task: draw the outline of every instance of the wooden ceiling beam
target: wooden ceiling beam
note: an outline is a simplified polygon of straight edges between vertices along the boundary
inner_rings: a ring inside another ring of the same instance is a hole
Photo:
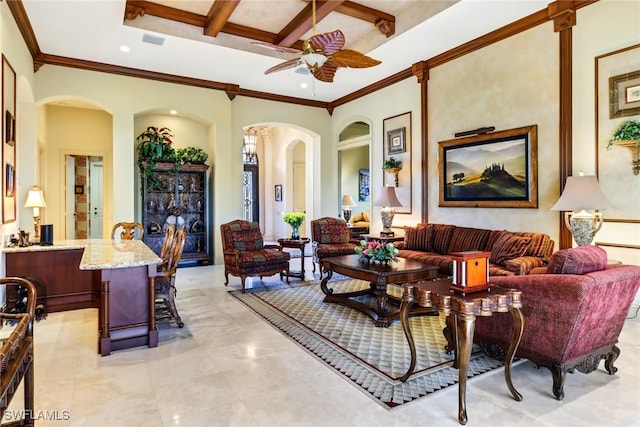
[[[215,38],[223,28],[227,24],[228,20],[239,4],[241,0],[215,0],[210,9],[207,15],[206,23],[204,27],[204,34]]]
[[[313,4],[309,3],[306,7],[283,28],[279,33],[274,43],[281,46],[290,47],[294,42],[298,40],[313,27]],[[338,7],[347,0],[321,0],[316,3],[315,23],[319,22],[327,16]]]

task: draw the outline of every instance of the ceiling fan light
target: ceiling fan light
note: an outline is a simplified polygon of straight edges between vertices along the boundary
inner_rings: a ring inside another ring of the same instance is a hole
[[[325,55],[318,53],[308,53],[301,56],[301,60],[307,64],[310,69],[316,69],[322,66],[329,59]]]

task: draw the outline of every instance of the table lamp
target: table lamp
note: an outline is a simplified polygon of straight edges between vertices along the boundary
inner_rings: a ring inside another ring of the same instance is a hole
[[[561,196],[551,210],[561,211],[565,211],[565,224],[571,231],[573,238],[579,246],[590,244],[596,234],[602,226],[603,222],[603,214],[599,210],[605,209],[613,206],[602,192],[595,176],[585,176],[581,174],[578,176],[569,176],[567,180]]]
[[[395,214],[394,207],[401,207],[402,205],[396,196],[395,187],[383,186],[374,202],[374,206],[381,206],[381,218],[383,226],[383,230],[380,232],[380,236],[393,237],[394,233],[391,229],[392,222]]]
[[[38,186],[34,185],[29,191],[28,195],[27,200],[24,206],[28,208],[30,207],[33,208],[34,229],[34,242],[39,242],[40,238],[40,208],[47,207],[44,199],[43,192]]]
[[[342,200],[343,214],[345,221],[349,221],[351,217],[351,208],[357,206],[357,205],[349,194],[348,193],[343,195]]]

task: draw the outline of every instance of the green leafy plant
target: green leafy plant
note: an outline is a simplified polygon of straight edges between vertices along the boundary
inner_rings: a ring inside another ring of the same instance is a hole
[[[290,225],[291,227],[296,228],[300,227],[305,218],[305,214],[301,212],[291,212],[289,213],[285,213],[282,218],[284,222]]]
[[[204,164],[208,158],[208,155],[203,149],[195,147],[187,147],[175,150],[174,159],[173,159],[176,164],[192,163],[193,164]]]
[[[616,141],[629,141],[636,140],[635,145],[640,147],[640,122],[636,120],[629,120],[621,123],[615,131],[612,138],[608,141],[607,149],[610,150]]]
[[[382,169],[386,171],[386,170],[395,169],[401,169],[402,167],[402,161],[397,160],[393,157],[389,157],[384,163]]]
[[[137,147],[137,158],[139,166],[147,162],[149,170],[154,169],[159,160],[171,160],[175,155],[175,149],[171,146],[174,135],[169,128],[165,127],[160,128],[150,126],[135,139],[140,143]]]

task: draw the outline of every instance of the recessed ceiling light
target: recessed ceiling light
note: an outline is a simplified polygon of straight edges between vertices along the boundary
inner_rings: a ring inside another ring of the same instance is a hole
[[[124,45],[123,44],[120,48],[121,51],[126,53],[127,52],[131,51],[130,50],[129,46]]]
[[[177,113],[177,111],[175,110],[171,110],[168,112],[172,115],[176,115]]]
[[[300,85],[300,86],[302,89],[306,89],[308,86],[309,85],[305,82],[302,82]]]

